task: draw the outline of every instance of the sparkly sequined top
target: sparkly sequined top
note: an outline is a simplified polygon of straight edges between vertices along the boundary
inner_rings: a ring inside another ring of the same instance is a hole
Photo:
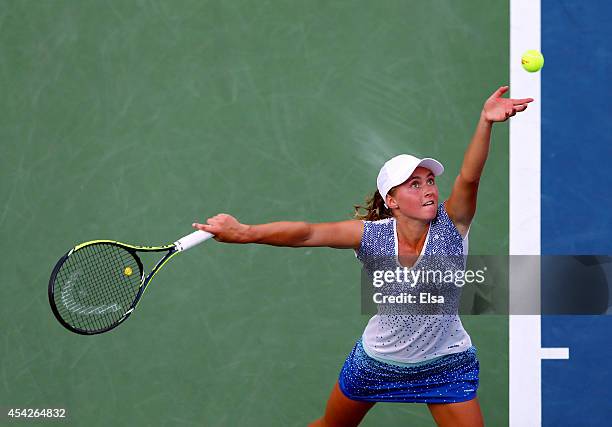
[[[378,313],[369,320],[362,337],[363,346],[367,353],[380,359],[404,363],[417,363],[444,355],[465,351],[471,346],[471,339],[465,330],[455,309],[458,305],[462,288],[447,283],[444,288],[445,302],[453,307],[452,314],[429,315],[415,314],[389,314],[378,304]],[[442,202],[438,207],[436,217],[431,221],[425,243],[419,259],[412,268],[432,268],[423,263],[434,263],[437,269],[457,269],[457,265],[452,261],[467,255],[468,245],[467,237],[462,237],[445,210],[445,206]],[[381,261],[388,270],[401,267],[398,261],[398,242],[395,218],[376,221],[364,221],[364,229],[360,246],[356,253],[357,257],[368,271],[381,266]]]

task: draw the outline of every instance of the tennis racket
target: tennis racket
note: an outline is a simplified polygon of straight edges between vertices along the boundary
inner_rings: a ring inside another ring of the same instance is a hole
[[[193,247],[213,237],[211,233],[196,231],[171,244],[157,247],[136,246],[109,240],[94,240],[77,245],[60,258],[53,270],[49,281],[48,292],[50,306],[57,320],[67,329],[78,334],[91,335],[109,331],[125,321],[135,309],[148,285],[159,270],[176,254]],[[138,254],[160,252],[165,253],[155,264],[146,277],[143,264]]]

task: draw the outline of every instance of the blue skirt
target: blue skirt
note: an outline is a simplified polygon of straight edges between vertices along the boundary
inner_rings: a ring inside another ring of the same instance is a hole
[[[445,403],[453,403],[471,400],[476,397],[476,393],[479,383],[479,364],[474,346],[463,352],[446,355],[430,362],[413,367],[404,367],[382,362],[372,358],[364,351],[361,340],[359,339],[343,365],[339,378],[339,386],[343,393],[352,400],[381,402]]]

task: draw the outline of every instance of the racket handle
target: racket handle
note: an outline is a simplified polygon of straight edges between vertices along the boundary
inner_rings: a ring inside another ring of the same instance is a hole
[[[189,249],[215,236],[210,233],[204,231],[198,230],[178,240],[174,244],[179,252]]]

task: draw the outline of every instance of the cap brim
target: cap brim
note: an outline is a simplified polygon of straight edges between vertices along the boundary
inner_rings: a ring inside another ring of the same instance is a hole
[[[423,158],[416,167],[423,167],[431,170],[435,176],[438,176],[443,174],[444,170],[444,168],[442,164],[438,161],[434,159],[430,158]]]

